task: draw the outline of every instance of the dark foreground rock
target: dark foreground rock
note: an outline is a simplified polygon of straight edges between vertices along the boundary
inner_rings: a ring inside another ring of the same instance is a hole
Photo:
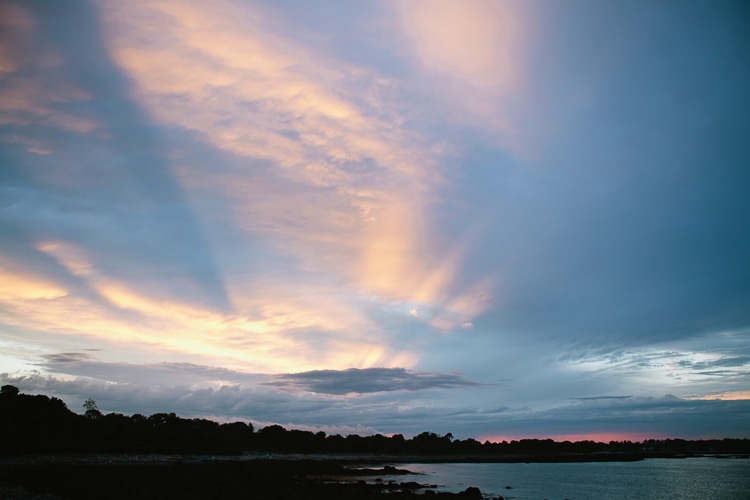
[[[361,470],[353,470],[336,463],[311,460],[290,461],[264,460],[238,461],[223,461],[218,460],[195,463],[178,462],[160,463],[5,463],[0,466],[0,491],[26,491],[30,496],[24,498],[95,499],[183,499],[187,498],[214,499],[388,499],[421,498],[428,486],[411,481],[401,483],[369,480],[378,473],[394,475],[394,468],[368,469],[366,482]],[[434,493],[430,498],[481,499],[482,495],[477,488],[469,488],[461,493]]]

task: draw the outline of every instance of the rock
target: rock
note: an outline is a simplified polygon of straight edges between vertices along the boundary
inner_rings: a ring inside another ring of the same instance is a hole
[[[480,490],[476,487],[470,487],[463,491],[458,494],[460,498],[470,500],[484,500]]]
[[[401,488],[407,490],[418,489],[423,487],[423,486],[416,482],[402,482],[400,485]]]

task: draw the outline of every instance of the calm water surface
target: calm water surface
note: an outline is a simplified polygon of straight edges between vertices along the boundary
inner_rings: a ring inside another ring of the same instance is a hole
[[[474,464],[400,464],[399,467],[426,474],[417,482],[441,485],[440,490],[457,492],[476,485],[486,497],[502,495],[505,499],[532,500],[549,499],[589,500],[614,499],[622,500],[665,499],[700,499],[735,500],[750,499],[750,459],[689,458],[685,459],[654,459],[632,462]],[[393,478],[397,481],[403,481],[403,476]]]

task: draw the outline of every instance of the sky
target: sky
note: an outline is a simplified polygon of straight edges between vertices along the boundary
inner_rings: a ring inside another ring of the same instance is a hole
[[[743,1],[464,1],[132,0],[127,2],[4,0],[0,4],[0,383],[61,398],[76,412],[86,398],[94,398],[103,412],[159,413],[347,434],[449,433],[460,439],[612,439],[750,437],[750,7]]]

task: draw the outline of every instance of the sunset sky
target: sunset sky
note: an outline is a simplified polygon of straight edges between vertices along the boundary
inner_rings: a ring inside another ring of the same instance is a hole
[[[0,1],[0,383],[62,398],[78,413],[85,398],[94,398],[103,412],[175,414],[346,434],[448,432],[459,438],[645,439],[650,438],[750,437],[750,5],[743,1],[364,1],[236,0],[4,1]]]

